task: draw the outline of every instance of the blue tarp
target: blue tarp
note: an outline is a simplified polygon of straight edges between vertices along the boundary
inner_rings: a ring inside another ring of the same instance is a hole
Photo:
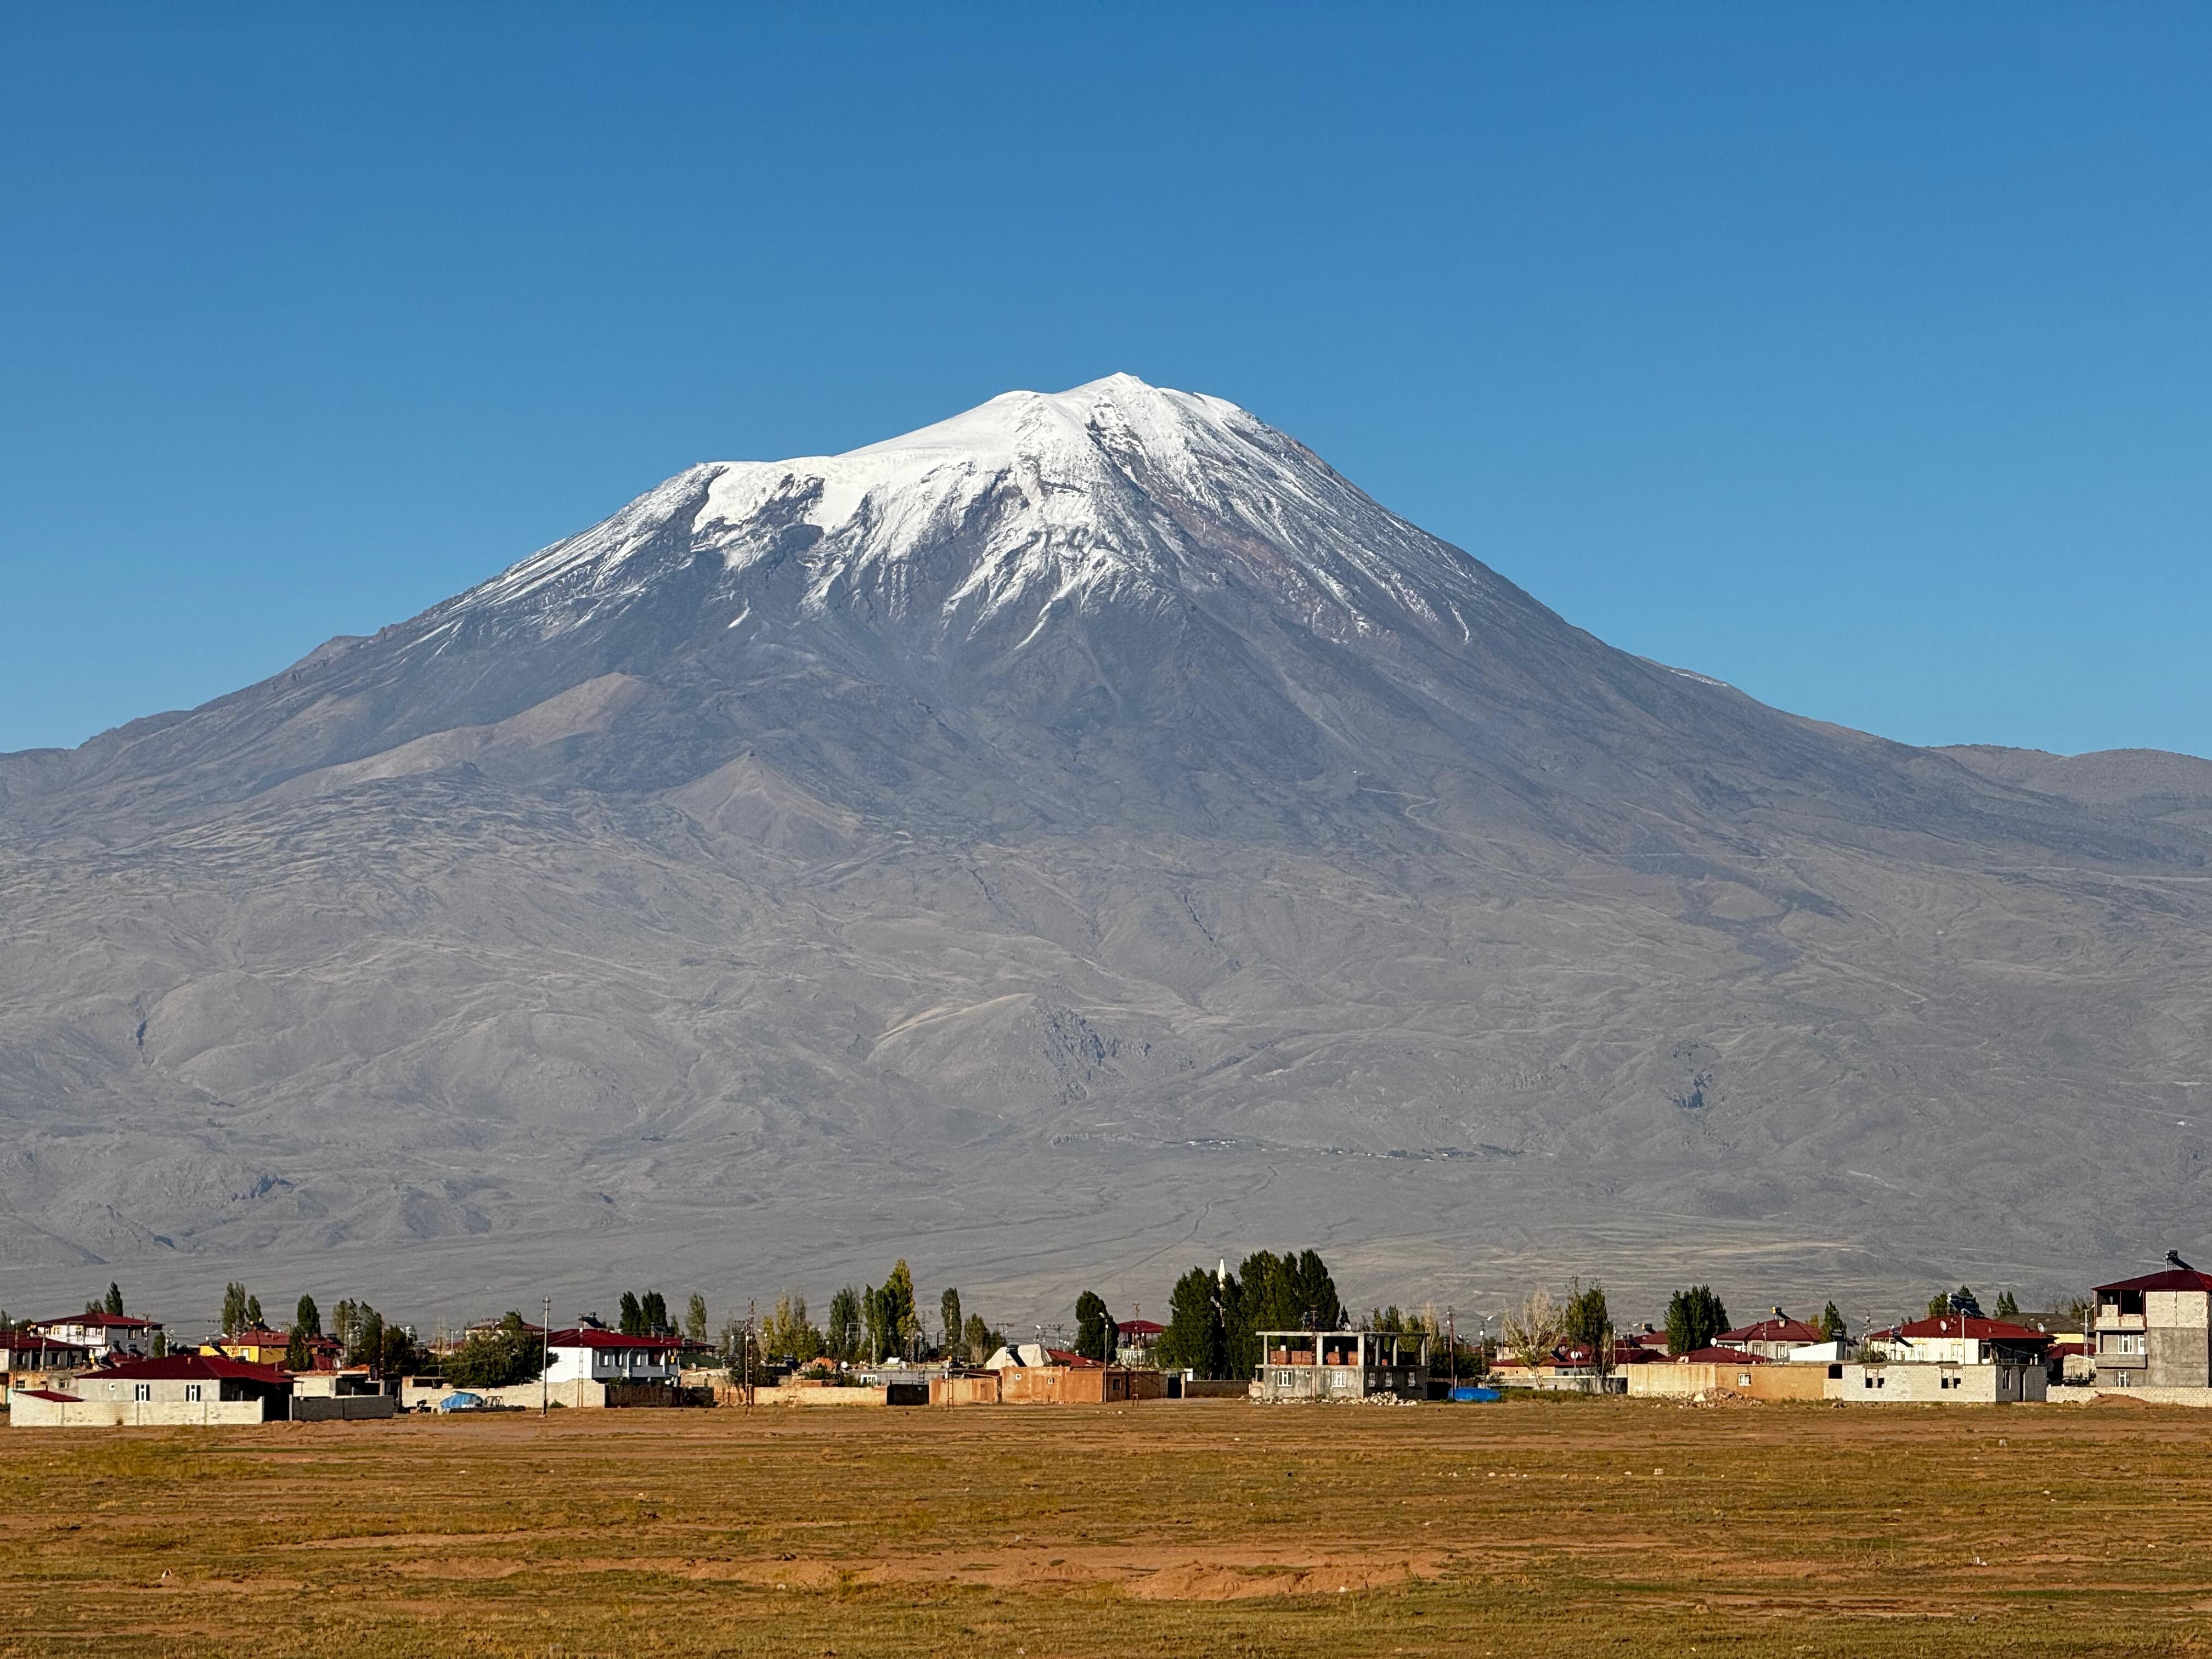
[[[482,1409],[487,1405],[482,1396],[465,1392],[456,1392],[440,1401],[435,1407],[440,1413]]]
[[[1459,1386],[1451,1390],[1452,1401],[1463,1403],[1498,1401],[1501,1398],[1499,1392],[1488,1388],[1475,1386]]]

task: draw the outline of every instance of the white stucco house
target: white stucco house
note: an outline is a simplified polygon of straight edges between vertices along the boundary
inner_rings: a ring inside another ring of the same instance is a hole
[[[40,1335],[85,1348],[95,1363],[108,1358],[150,1357],[156,1337],[164,1330],[161,1322],[90,1310],[82,1313],[28,1323],[24,1328]]]
[[[605,1383],[674,1383],[678,1381],[682,1338],[674,1335],[655,1336],[632,1335],[588,1328],[552,1331],[547,1341],[550,1358],[545,1379],[551,1384],[580,1382]]]

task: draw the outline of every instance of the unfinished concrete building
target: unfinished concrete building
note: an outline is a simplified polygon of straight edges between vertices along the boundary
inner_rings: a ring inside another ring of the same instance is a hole
[[[1249,1392],[1255,1400],[1266,1402],[1310,1400],[1357,1400],[1379,1397],[1423,1401],[1428,1392],[1428,1337],[1401,1333],[1358,1331],[1265,1331],[1259,1333],[1262,1356]]]
[[[2096,1310],[2092,1334],[2097,1387],[2205,1389],[2212,1385],[2212,1277],[2172,1258],[2174,1264],[2166,1270],[2095,1288]]]

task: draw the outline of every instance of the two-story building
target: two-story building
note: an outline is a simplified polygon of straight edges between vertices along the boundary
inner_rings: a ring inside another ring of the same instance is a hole
[[[92,1355],[85,1346],[40,1334],[28,1328],[0,1328],[0,1383],[7,1387],[44,1388],[90,1367]]]
[[[2203,1389],[2212,1385],[2212,1276],[2183,1264],[2153,1273],[2096,1287],[2093,1342],[2096,1385],[2106,1388],[2151,1387]]]
[[[1735,1350],[1771,1360],[1789,1360],[1797,1350],[1823,1343],[1826,1340],[1819,1329],[1786,1316],[1778,1305],[1770,1317],[1713,1337],[1711,1346]]]
[[[89,1310],[83,1313],[51,1320],[32,1322],[25,1328],[33,1333],[85,1347],[96,1363],[110,1358],[149,1357],[165,1328],[161,1322]]]
[[[675,1384],[678,1377],[683,1338],[674,1335],[633,1335],[583,1327],[551,1332],[546,1344],[550,1359],[545,1381],[553,1385],[572,1382]]]
[[[1261,1331],[1258,1334],[1262,1352],[1249,1392],[1253,1399],[1265,1402],[1310,1400],[1354,1400],[1380,1396],[1419,1401],[1426,1399],[1428,1378],[1426,1336],[1387,1332]]]

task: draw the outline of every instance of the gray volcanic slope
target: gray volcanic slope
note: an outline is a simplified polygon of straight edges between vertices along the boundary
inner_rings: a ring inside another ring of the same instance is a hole
[[[696,467],[470,593],[197,710],[140,720],[74,750],[0,757],[1,1301],[65,1304],[109,1279],[183,1297],[243,1273],[267,1293],[364,1291],[428,1319],[649,1282],[728,1300],[834,1284],[907,1255],[926,1285],[959,1281],[1002,1318],[1053,1312],[1083,1284],[1158,1306],[1176,1268],[1262,1245],[1320,1244],[1352,1297],[1485,1305],[1537,1273],[1594,1274],[1632,1294],[1692,1272],[1745,1301],[1834,1289],[1847,1310],[1886,1313],[1937,1278],[2047,1291],[2205,1237],[2212,766],[2179,756],[1918,750],[1778,713],[1717,682],[1621,653],[1564,622],[1480,563],[1386,513],[1293,441],[1231,405],[1116,377],[1055,396],[1013,392],[934,428],[838,458]]]

